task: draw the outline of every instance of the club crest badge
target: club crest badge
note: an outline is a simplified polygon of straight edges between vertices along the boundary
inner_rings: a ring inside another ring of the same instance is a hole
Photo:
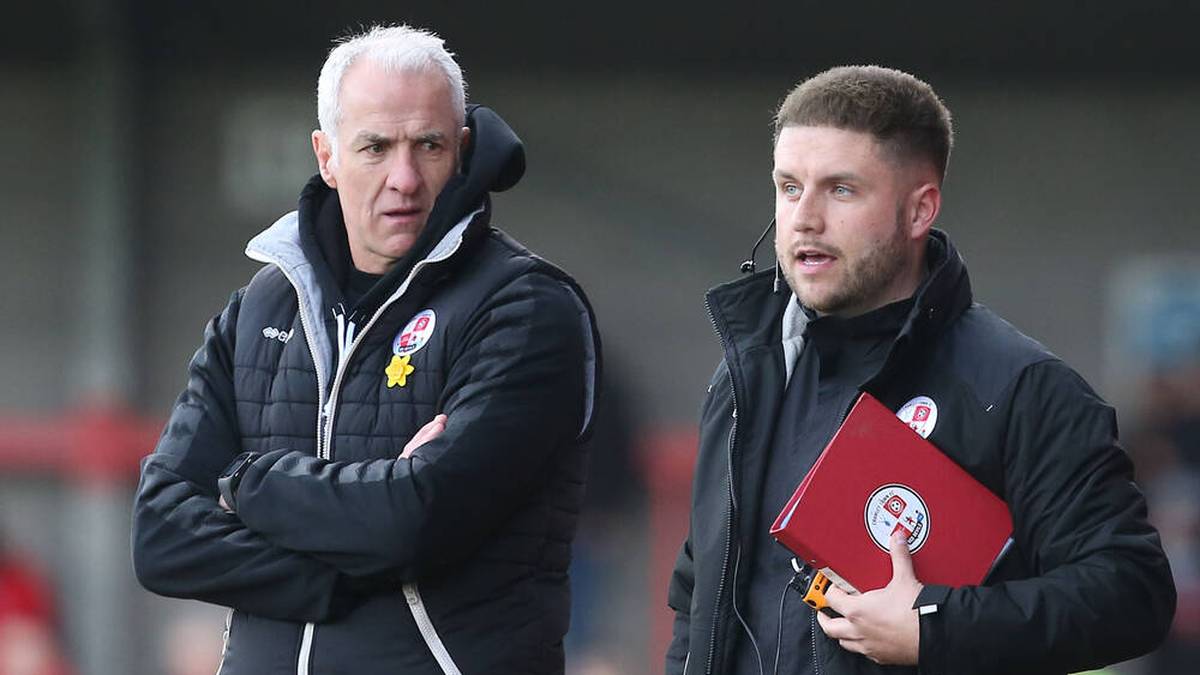
[[[393,352],[395,356],[402,357],[409,356],[419,350],[427,344],[432,335],[436,325],[436,315],[432,309],[425,309],[414,316],[403,329],[398,333],[393,342]]]
[[[905,403],[897,413],[897,417],[915,431],[923,438],[928,438],[934,429],[938,416],[938,409],[936,403],[927,396],[918,396]]]
[[[873,491],[867,501],[864,511],[864,521],[870,538],[883,551],[888,551],[891,535],[898,530],[903,533],[907,541],[910,552],[916,553],[928,539],[930,528],[930,522],[928,510],[922,498],[909,487],[899,484],[889,484],[880,487]]]
[[[425,346],[431,338],[436,325],[436,315],[432,309],[425,309],[414,316],[396,336],[393,342],[393,356],[385,370],[388,388],[399,387],[403,388],[407,385],[409,376],[416,370],[410,362],[413,354]]]

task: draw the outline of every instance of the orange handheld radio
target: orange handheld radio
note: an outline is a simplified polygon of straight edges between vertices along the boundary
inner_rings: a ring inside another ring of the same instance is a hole
[[[825,595],[832,584],[832,580],[820,571],[808,566],[802,567],[794,557],[791,562],[798,578],[807,570],[803,585],[794,586],[802,595],[803,602],[816,611],[822,612],[831,617],[838,617],[842,616],[830,607]]]

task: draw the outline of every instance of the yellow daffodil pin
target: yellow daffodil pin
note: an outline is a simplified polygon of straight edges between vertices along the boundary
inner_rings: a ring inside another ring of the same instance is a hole
[[[397,387],[406,387],[408,376],[414,372],[415,368],[409,364],[411,354],[406,354],[403,356],[393,355],[390,363],[385,370],[388,380],[387,384],[388,388]]]

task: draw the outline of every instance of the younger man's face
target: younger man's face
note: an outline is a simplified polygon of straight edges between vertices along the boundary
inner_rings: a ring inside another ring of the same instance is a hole
[[[775,145],[773,179],[775,190],[776,254],[784,276],[799,301],[820,314],[854,316],[910,296],[921,280],[920,252],[927,227],[911,226],[911,171],[884,154],[885,150],[871,134],[821,126],[791,126],[783,128]]]

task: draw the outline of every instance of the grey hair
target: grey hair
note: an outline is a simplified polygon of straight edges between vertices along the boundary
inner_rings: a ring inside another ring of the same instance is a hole
[[[365,56],[392,72],[417,72],[433,69],[441,71],[446,78],[450,88],[452,106],[457,111],[459,127],[465,119],[466,85],[462,71],[451,52],[445,49],[443,39],[433,32],[404,25],[375,25],[365,32],[348,36],[337,41],[337,45],[331,50],[320,72],[317,89],[317,109],[320,128],[326,134],[336,157],[336,130],[341,117],[340,86],[347,69],[359,58]]]

